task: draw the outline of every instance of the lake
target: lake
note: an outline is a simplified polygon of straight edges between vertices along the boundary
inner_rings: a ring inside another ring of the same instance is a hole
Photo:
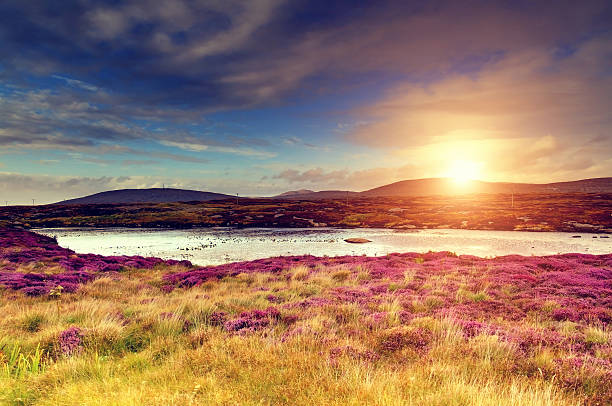
[[[60,245],[81,253],[93,253],[105,255],[133,255],[152,256],[168,259],[187,259],[198,265],[211,265],[229,262],[251,260],[273,256],[309,254],[319,256],[357,255],[380,256],[395,252],[451,251],[460,254],[467,254],[488,257],[512,254],[529,255],[545,255],[563,253],[607,254],[612,252],[612,239],[605,235],[572,233],[433,229],[425,230],[358,229],[309,228],[305,229],[254,229],[208,228],[180,230],[108,228],[102,229],[80,228],[65,228],[57,229],[47,228],[33,230],[49,236],[56,236]],[[353,244],[345,242],[346,238],[364,238],[373,242],[363,244]]]

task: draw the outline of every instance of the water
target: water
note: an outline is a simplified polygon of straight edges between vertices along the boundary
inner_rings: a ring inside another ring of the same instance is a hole
[[[186,259],[200,265],[209,265],[284,255],[298,255],[309,254],[318,256],[359,255],[380,256],[395,252],[451,251],[460,254],[468,254],[487,257],[511,254],[532,255],[545,255],[563,253],[579,253],[606,254],[612,252],[612,238],[607,238],[603,235],[550,232],[538,232],[459,230],[417,230],[312,228],[308,229],[249,229],[209,228],[182,230],[136,229],[114,228],[99,229],[83,228],[47,229],[34,230],[42,234],[56,236],[60,245],[81,253],[93,253],[105,255],[133,255],[152,256],[168,259]],[[344,242],[345,238],[365,238],[373,241],[365,244],[352,244]]]

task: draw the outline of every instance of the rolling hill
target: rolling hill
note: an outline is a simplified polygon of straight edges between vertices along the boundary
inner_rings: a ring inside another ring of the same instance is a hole
[[[287,192],[268,198],[286,200],[312,200],[357,198],[362,197],[386,197],[442,195],[453,195],[477,193],[486,193],[490,194],[503,193],[612,193],[612,177],[579,180],[577,181],[540,184],[497,182],[471,181],[464,183],[460,183],[448,178],[435,178],[408,180],[401,181],[360,192],[341,190],[331,190],[315,191],[304,189]],[[210,192],[165,188],[153,188],[149,189],[125,189],[102,192],[79,198],[62,201],[55,204],[113,204],[136,203],[155,203],[220,200],[236,197],[231,195]]]
[[[612,177],[597,178],[566,182],[561,182],[542,184],[499,182],[470,181],[463,183],[457,183],[454,179],[444,178],[431,178],[400,181],[361,192],[354,192],[337,190],[317,191],[302,190],[289,192],[273,197],[280,199],[310,200],[329,199],[342,199],[347,197],[347,193],[350,198],[361,197],[406,196],[451,195],[478,193],[487,193],[491,194],[504,193],[612,193]]]
[[[575,181],[540,184],[497,182],[469,181],[461,185],[452,179],[444,178],[437,178],[410,180],[401,181],[368,190],[358,194],[363,197],[390,196],[441,195],[475,193],[608,193],[612,192],[612,178],[602,178],[587,179]]]
[[[151,188],[149,189],[122,189],[102,192],[83,197],[58,202],[55,204],[114,204],[137,203],[163,203],[172,202],[203,201],[220,200],[235,197],[229,195],[217,193],[191,190],[164,188]]]
[[[270,197],[274,199],[297,200],[310,200],[333,199],[345,199],[348,195],[348,197],[352,197],[359,196],[359,192],[339,190],[331,190],[317,191],[317,192],[309,190],[299,190],[295,191],[286,192],[272,197]]]

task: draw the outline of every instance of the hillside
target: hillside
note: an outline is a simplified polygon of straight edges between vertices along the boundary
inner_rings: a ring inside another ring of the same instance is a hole
[[[348,191],[342,190],[329,190],[317,191],[317,192],[309,190],[300,190],[298,191],[292,191],[283,193],[271,198],[280,199],[303,200],[311,200],[334,199],[344,199],[348,197],[355,197],[359,196],[359,192]]]
[[[313,190],[305,189],[302,189],[298,190],[294,190],[285,192],[275,196],[272,197],[274,198],[285,198],[302,195],[308,194],[315,193]]]
[[[450,195],[456,195],[478,193],[503,194],[540,193],[544,194],[555,193],[612,193],[612,177],[604,178],[585,179],[577,181],[540,184],[497,182],[471,181],[465,184],[459,184],[448,178],[437,178],[406,180],[385,185],[361,192],[342,190],[330,190],[316,191],[305,189],[290,191],[271,197],[269,199],[298,200],[351,199],[363,197],[383,197]],[[58,202],[55,204],[116,204],[139,203],[157,203],[222,200],[235,197],[231,195],[218,193],[190,190],[163,188],[152,188],[150,189],[125,189],[102,192],[83,197]]]
[[[407,180],[397,182],[361,192],[360,196],[372,197],[377,196],[415,196],[460,194],[473,193],[595,193],[612,193],[612,178],[603,178],[587,179],[575,181],[540,184],[497,182],[471,181],[465,184],[458,184],[454,180],[446,178],[438,178]]]
[[[115,204],[138,203],[158,203],[220,200],[234,197],[233,196],[217,193],[189,190],[166,188],[152,188],[150,189],[125,189],[102,192],[83,197],[58,202],[55,204]]]
[[[361,192],[357,192],[341,190],[325,190],[316,192],[311,190],[300,190],[286,192],[273,197],[280,199],[311,200],[328,199],[343,199],[347,197],[351,198],[362,197],[386,197],[415,196],[453,195],[480,193],[496,194],[501,193],[507,194],[512,193],[540,193],[544,194],[555,193],[612,193],[612,177],[580,180],[576,181],[541,184],[500,182],[470,181],[463,183],[458,183],[454,180],[449,178],[433,178],[406,180],[400,181]]]

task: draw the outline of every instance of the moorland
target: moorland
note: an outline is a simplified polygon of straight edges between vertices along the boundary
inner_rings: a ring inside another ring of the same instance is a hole
[[[202,202],[109,204],[66,204],[0,207],[0,225],[16,225],[28,228],[45,227],[151,227],[182,228],[224,226],[235,227],[374,227],[403,229],[442,228],[489,230],[591,232],[612,233],[612,194],[594,193],[564,193],[531,194],[481,194],[440,196],[376,197],[306,200],[266,199],[250,199],[244,198]]]
[[[280,257],[208,267],[151,258],[78,254],[57,245],[56,240],[21,229],[3,228],[0,235],[0,403],[19,405],[122,405],[153,404],[280,405],[309,404],[342,405],[604,405],[612,403],[612,255],[571,254],[539,257],[507,256],[487,259],[444,252],[391,254],[385,257]]]

